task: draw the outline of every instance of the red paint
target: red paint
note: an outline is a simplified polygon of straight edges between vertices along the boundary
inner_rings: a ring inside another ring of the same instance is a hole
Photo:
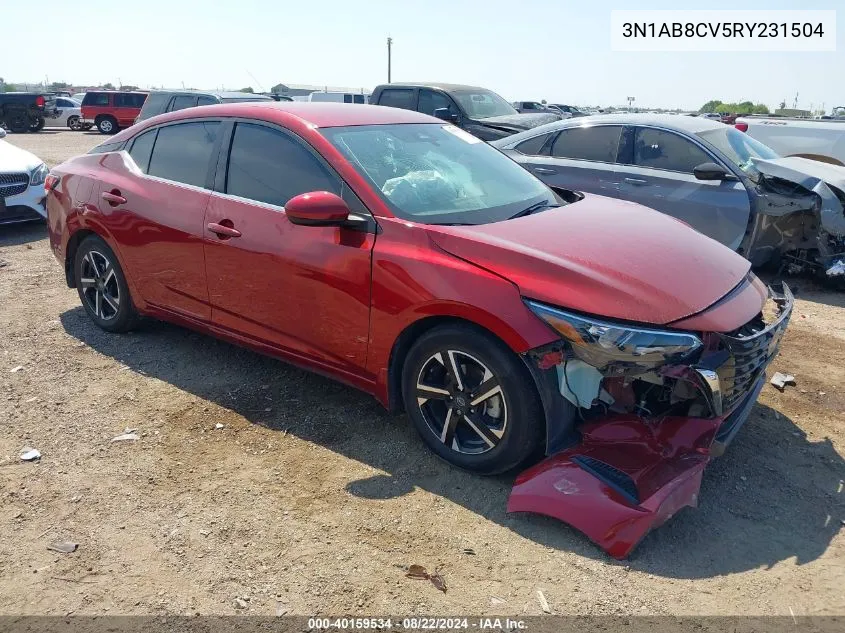
[[[396,344],[403,332],[427,319],[459,318],[493,333],[517,355],[558,340],[558,334],[525,307],[526,296],[587,314],[695,330],[726,331],[742,325],[761,309],[763,298],[757,281],[731,293],[748,274],[748,261],[669,217],[632,204],[594,196],[566,207],[495,224],[469,227],[428,226],[396,218],[370,186],[320,133],[320,127],[382,123],[443,123],[425,115],[400,109],[341,104],[241,103],[184,110],[151,118],[108,139],[118,144],[162,122],[204,117],[257,119],[281,126],[301,137],[331,164],[379,223],[376,234],[340,224],[349,208],[334,194],[317,192],[297,197],[284,209],[141,175],[123,152],[85,155],[54,168],[47,202],[51,248],[65,266],[70,242],[79,231],[96,232],[112,246],[124,271],[138,312],[190,327],[325,374],[373,394],[383,405],[391,402],[389,371]],[[635,417],[614,417],[585,427],[583,444],[552,457],[519,476],[508,509],[543,512],[574,524],[615,556],[624,556],[646,532],[685,505],[693,504],[709,446],[720,420],[672,417],[651,428]],[[610,463],[633,477],[643,501],[636,507],[569,459],[584,454]],[[307,226],[293,223],[287,213],[301,220],[335,225]],[[630,399],[621,385],[616,396]]]
[[[625,558],[649,531],[659,526],[685,506],[696,506],[703,470],[710,461],[709,448],[724,418],[709,419],[678,417],[668,417],[651,426],[636,416],[616,416],[582,428],[583,443],[551,456],[518,476],[507,505],[508,512],[531,512],[549,515],[576,527],[615,558]],[[609,464],[630,476],[639,492],[640,504],[633,503],[604,482],[571,460],[576,456],[588,456]]]

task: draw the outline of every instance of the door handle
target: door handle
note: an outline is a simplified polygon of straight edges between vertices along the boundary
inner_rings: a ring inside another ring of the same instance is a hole
[[[624,180],[627,183],[637,186],[647,185],[648,181],[644,179],[626,177]]]
[[[111,206],[116,206],[122,204],[124,204],[128,201],[116,190],[108,191],[102,192],[101,196],[103,200],[107,201]]]
[[[208,223],[207,227],[210,232],[215,233],[219,237],[223,238],[239,237],[243,234],[235,228],[216,223]]]
[[[556,173],[556,170],[548,168],[542,167],[534,167],[534,171],[538,173],[545,174],[552,174]]]

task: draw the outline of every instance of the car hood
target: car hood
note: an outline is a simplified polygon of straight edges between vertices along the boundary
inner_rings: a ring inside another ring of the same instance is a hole
[[[641,323],[664,325],[700,312],[724,297],[746,277],[751,263],[726,247],[671,217],[633,203],[587,194],[584,199],[566,206],[507,221],[477,226],[428,226],[429,234],[436,245],[451,254],[497,274],[515,283],[523,296],[575,311]]]
[[[521,131],[531,129],[547,123],[560,120],[560,116],[554,113],[518,113],[511,115],[506,115],[475,120],[475,123],[485,126],[502,129],[509,131]]]
[[[0,140],[0,172],[6,173],[13,172],[29,172],[36,168],[43,162],[34,155],[9,143],[4,140]]]
[[[776,159],[753,159],[752,164],[754,169],[766,176],[793,182],[818,195],[821,200],[821,205],[819,210],[822,227],[831,234],[845,236],[845,215],[844,211],[845,197],[841,199],[832,188],[845,193],[845,167],[815,160],[797,157],[784,157]],[[781,208],[764,208],[762,212],[773,215],[792,212],[792,207]]]

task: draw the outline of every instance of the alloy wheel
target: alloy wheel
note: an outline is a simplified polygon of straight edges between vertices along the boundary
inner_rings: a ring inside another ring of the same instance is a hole
[[[110,321],[117,316],[120,305],[120,289],[114,267],[107,257],[98,251],[89,250],[82,259],[82,267],[80,279],[81,293],[90,309],[95,316],[105,321]]]
[[[417,379],[416,388],[417,404],[430,431],[445,445],[457,452],[467,454],[481,454],[493,449],[499,444],[507,428],[508,414],[502,386],[499,380],[485,364],[470,354],[456,349],[445,349],[430,356],[423,365]]]

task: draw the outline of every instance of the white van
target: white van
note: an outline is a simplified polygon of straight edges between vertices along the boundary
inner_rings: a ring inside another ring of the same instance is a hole
[[[365,104],[369,103],[370,94],[317,91],[309,95],[308,100],[312,102],[327,102],[348,103]]]

